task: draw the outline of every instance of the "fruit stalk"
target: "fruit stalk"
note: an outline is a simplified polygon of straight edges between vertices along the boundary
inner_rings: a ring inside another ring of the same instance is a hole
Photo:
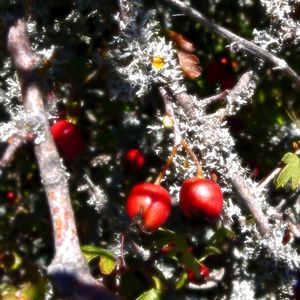
[[[203,173],[201,165],[195,154],[189,146],[184,140],[185,139],[181,139],[181,144],[186,152],[187,152],[194,162],[196,166],[197,170],[196,178],[203,178]]]
[[[163,179],[166,173],[166,172],[169,168],[170,167],[177,152],[177,146],[174,146],[170,155],[167,160],[166,164],[163,167],[158,176],[154,182],[154,184],[159,185],[160,185],[161,180]]]

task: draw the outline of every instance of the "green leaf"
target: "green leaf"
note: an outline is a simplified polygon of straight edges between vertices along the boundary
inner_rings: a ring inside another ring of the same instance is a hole
[[[44,299],[46,290],[46,283],[42,280],[35,284],[29,282],[24,284],[23,289],[22,287],[21,295],[20,299],[29,300],[35,300]]]
[[[114,270],[116,266],[116,260],[104,255],[100,255],[99,266],[100,270],[102,274],[107,275],[111,274]]]
[[[295,113],[292,111],[293,112],[288,112],[287,110],[287,113],[291,120],[295,123],[298,128],[300,128],[300,122],[299,122],[297,117]]]
[[[276,180],[276,188],[284,187],[290,180],[291,182],[291,186],[294,191],[297,187],[299,183],[300,179],[300,161],[298,156],[294,154],[289,152],[284,155],[281,161],[286,165],[281,171]]]
[[[235,237],[235,236],[234,232],[225,227],[221,227],[215,232],[209,240],[209,244],[214,246],[218,248],[223,244],[225,238],[234,239]]]
[[[177,281],[175,285],[175,288],[176,290],[180,289],[184,287],[187,280],[187,273],[185,272],[184,271]]]
[[[218,255],[222,254],[220,250],[216,247],[212,246],[208,246],[205,250],[205,257],[207,257],[211,255]]]
[[[87,261],[89,262],[94,259],[98,257],[103,256],[108,257],[106,258],[113,260],[117,260],[112,252],[102,248],[96,246],[90,245],[84,245],[86,246],[82,246],[81,249]]]
[[[151,289],[145,292],[136,299],[137,300],[160,300],[162,299],[161,294],[161,292],[157,290],[153,289]]]
[[[152,279],[154,283],[155,289],[159,291],[162,291],[163,287],[164,288],[163,284],[160,279],[156,276],[152,276]]]

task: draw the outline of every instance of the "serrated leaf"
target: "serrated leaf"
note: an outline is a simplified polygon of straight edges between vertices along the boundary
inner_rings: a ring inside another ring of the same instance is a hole
[[[94,259],[101,256],[105,256],[110,259],[115,260],[115,256],[114,255],[111,251],[104,249],[103,248],[91,245],[86,245],[81,247],[82,252],[87,261],[89,262]]]
[[[276,180],[276,188],[284,187],[290,180],[291,182],[291,186],[293,190],[296,189],[299,183],[300,179],[300,161],[298,156],[294,154],[289,152],[284,155],[281,161],[285,164],[285,166],[281,171]]]
[[[151,289],[145,292],[136,299],[137,300],[160,300],[162,299],[161,294],[161,292],[157,290],[153,289]]]
[[[100,255],[99,263],[99,267],[102,274],[107,275],[111,274],[114,270],[116,266],[116,260],[109,257],[108,256]]]

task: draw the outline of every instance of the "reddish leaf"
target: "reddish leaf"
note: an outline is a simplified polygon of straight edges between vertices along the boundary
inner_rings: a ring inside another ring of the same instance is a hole
[[[202,70],[200,66],[197,64],[199,64],[199,60],[197,56],[193,54],[188,53],[184,51],[178,50],[177,52],[180,66],[181,66],[183,73],[189,78],[194,79],[198,77],[201,74]]]
[[[174,31],[169,31],[168,29],[167,34],[171,41],[173,41],[180,49],[191,53],[195,51],[195,48],[193,44],[180,34]]]

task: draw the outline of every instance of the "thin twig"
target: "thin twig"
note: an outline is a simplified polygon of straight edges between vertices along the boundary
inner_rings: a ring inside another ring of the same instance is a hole
[[[173,123],[174,139],[174,146],[176,146],[180,145],[181,139],[182,139],[179,127],[176,119],[174,113],[172,102],[173,102],[173,98],[167,90],[167,89],[161,86],[158,88],[161,96],[164,102],[165,110],[167,116],[171,117]]]
[[[227,89],[215,95],[205,98],[204,98],[199,101],[203,102],[201,104],[204,106],[208,106],[212,103],[219,100],[224,99],[230,92],[231,91]]]
[[[227,29],[217,24],[213,21],[204,16],[202,13],[185,4],[184,2],[177,0],[164,0],[167,2],[178,8],[182,12],[196,21],[201,23],[233,44],[238,49],[238,48],[246,50],[247,52],[260,58],[265,61],[272,63],[276,68],[281,69],[285,73],[291,78],[292,78],[298,87],[300,87],[300,76],[288,65],[286,61],[275,56],[268,51],[241,37],[233,33]]]
[[[256,199],[253,197],[252,192],[249,188],[245,183],[244,179],[239,176],[233,176],[230,178],[233,185],[236,189],[239,194],[241,195],[244,202],[247,207],[252,214],[255,220],[259,230],[262,235],[267,235],[270,231],[270,227],[268,223],[268,221],[261,208],[257,203]]]
[[[44,138],[33,146],[38,163],[43,185],[45,189],[52,219],[54,237],[55,255],[48,269],[48,273],[52,280],[57,291],[64,294],[67,293],[68,298],[77,299],[96,299],[96,295],[99,299],[115,299],[90,275],[87,263],[82,254],[79,243],[75,222],[66,176],[53,140],[51,136],[44,105],[42,92],[39,88],[35,70],[39,60],[38,56],[32,51],[28,37],[26,27],[26,22],[22,19],[16,19],[9,28],[7,42],[7,46],[18,75],[21,88],[23,104],[26,110],[30,111],[32,116],[40,120],[40,128],[37,134]],[[87,287],[91,288],[89,293]],[[86,292],[86,296],[82,294]]]
[[[259,185],[259,188],[266,188],[269,184],[272,180],[273,181],[276,176],[280,173],[281,169],[282,168],[278,167],[272,171],[265,179],[263,179]]]
[[[15,154],[20,147],[24,144],[24,139],[21,139],[23,138],[17,136],[13,136],[8,143],[8,145],[4,152],[2,157],[0,161],[0,167],[9,167],[12,162],[14,158]]]
[[[282,168],[283,167],[279,167],[275,168],[265,179],[263,179],[259,185],[260,188],[266,188],[269,184],[272,180],[273,181],[276,176],[281,172]],[[296,155],[300,155],[300,149],[298,149],[295,153]]]

